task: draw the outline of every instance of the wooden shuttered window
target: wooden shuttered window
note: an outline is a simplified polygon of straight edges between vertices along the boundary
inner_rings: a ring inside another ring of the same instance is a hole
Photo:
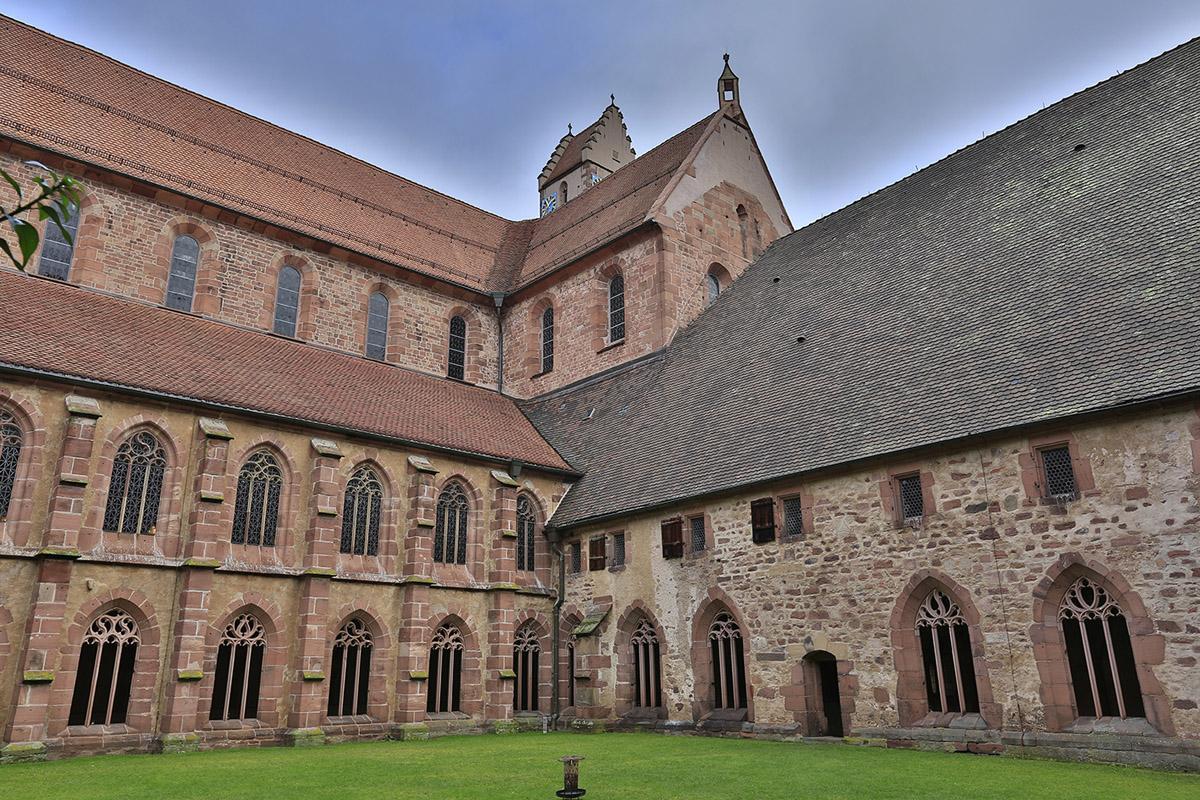
[[[596,571],[606,569],[606,537],[600,536],[590,539],[589,544],[589,556],[588,565],[589,571]]]
[[[665,559],[679,558],[683,557],[683,523],[681,519],[662,521],[661,530],[662,552]]]
[[[772,498],[764,498],[751,502],[752,539],[755,544],[775,541],[774,501]]]

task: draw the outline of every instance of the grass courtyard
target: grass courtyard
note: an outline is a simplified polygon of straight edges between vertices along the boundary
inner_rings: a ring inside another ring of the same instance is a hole
[[[1164,773],[1122,767],[829,745],[634,734],[524,734],[515,736],[447,737],[424,742],[355,743],[308,749],[266,748],[165,755],[106,756],[0,767],[0,797],[21,800],[86,796],[90,800],[269,800],[273,798],[403,800],[499,798],[552,800],[562,781],[558,757],[572,752],[585,755],[580,778],[590,800],[707,800],[711,798],[814,800],[821,798],[908,798],[967,800],[990,798],[1081,800],[1140,798],[1195,800],[1200,796],[1200,776]]]

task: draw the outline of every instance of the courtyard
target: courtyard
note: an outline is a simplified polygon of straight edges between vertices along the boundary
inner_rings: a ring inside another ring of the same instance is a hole
[[[1200,776],[1114,766],[845,746],[640,734],[557,734],[446,737],[429,741],[352,743],[305,749],[272,748],[211,751],[188,754],[103,756],[0,767],[0,796],[25,800],[78,796],[98,800],[229,800],[303,797],[307,800],[472,798],[552,798],[561,784],[561,754],[584,754],[580,784],[594,800],[746,798],[929,798],[1093,800],[1097,798],[1193,799],[1200,796]]]

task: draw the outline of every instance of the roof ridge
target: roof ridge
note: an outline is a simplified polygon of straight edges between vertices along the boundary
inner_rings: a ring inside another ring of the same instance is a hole
[[[776,240],[780,242],[824,222],[833,216],[865,203],[892,187],[897,186],[924,173],[977,146],[989,141],[1034,118],[1056,109],[1083,94],[1117,80],[1132,72],[1175,53],[1184,48],[1200,41],[1200,36],[1195,36],[1169,49],[1087,86],[1079,89],[988,134],[961,146],[932,162],[914,171],[876,189],[838,208],[828,212]]]
[[[386,169],[378,165],[333,146],[226,103],[160,77],[82,44],[64,38],[0,12],[0,20],[8,21],[35,33],[103,59],[122,68],[220,107],[252,121],[268,126],[284,134],[320,147],[358,163],[385,176],[397,179],[446,199],[464,208],[479,212],[502,222],[514,222],[507,218]],[[240,154],[244,160],[253,161],[252,157]],[[315,181],[306,181],[311,184],[318,185]],[[332,191],[348,194],[336,189]]]

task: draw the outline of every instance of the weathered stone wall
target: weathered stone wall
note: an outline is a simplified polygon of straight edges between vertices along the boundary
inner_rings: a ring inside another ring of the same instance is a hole
[[[550,547],[538,529],[535,572],[516,571],[514,535],[518,494],[527,493],[544,522],[563,493],[562,480],[529,472],[512,478],[501,465],[326,435],[318,449],[309,430],[268,426],[248,417],[225,417],[220,425],[183,406],[130,400],[118,394],[74,393],[66,385],[0,380],[0,406],[15,413],[25,438],[11,512],[0,524],[0,711],[7,756],[305,741],[328,737],[424,734],[427,729],[486,728],[512,719],[512,681],[500,673],[512,669],[512,641],[515,628],[533,618],[543,634],[542,683],[549,685],[550,619],[554,572]],[[138,621],[140,644],[127,725],[69,727],[67,720],[82,635],[96,615],[113,606],[127,610]],[[158,523],[153,535],[112,534],[101,530],[113,454],[126,435],[148,429],[165,445],[168,457]],[[217,642],[230,618],[251,609],[267,628],[267,647],[257,722],[209,722]],[[284,472],[276,547],[256,547],[229,543],[238,470],[247,457],[263,448],[272,452]],[[365,621],[375,640],[367,717],[330,720],[325,716],[329,651],[338,629],[352,615]],[[424,673],[433,629],[448,616],[459,622],[469,643],[462,715],[426,720]],[[366,462],[385,483],[378,556],[357,556],[338,553],[343,486],[354,469]],[[434,563],[432,545],[437,493],[452,478],[466,487],[470,503],[467,565]]]
[[[833,472],[628,519],[578,532],[584,544],[584,573],[567,578],[568,606],[585,609],[595,598],[612,598],[613,609],[598,634],[577,645],[597,671],[586,679],[586,716],[612,718],[626,711],[614,690],[614,671],[628,655],[617,651],[617,620],[634,604],[644,607],[663,632],[665,709],[675,723],[700,721],[709,708],[706,685],[694,685],[694,621],[715,603],[724,603],[739,621],[746,641],[751,689],[750,718],[757,729],[808,732],[802,658],[815,650],[837,657],[843,708],[853,732],[922,725],[924,693],[897,678],[913,653],[899,652],[901,607],[912,594],[942,587],[958,601],[971,621],[983,717],[990,728],[1063,736],[1089,728],[1076,723],[1062,649],[1045,632],[1056,625],[1055,591],[1078,575],[1092,576],[1111,589],[1129,618],[1148,721],[1161,736],[1200,739],[1200,672],[1195,668],[1200,651],[1200,519],[1197,409],[1187,404],[1065,425],[1026,436],[995,437],[977,446],[938,450],[906,461]],[[1059,441],[1071,446],[1082,497],[1061,507],[1038,498],[1031,473],[1035,447]],[[781,497],[802,497],[806,524],[802,538],[752,544],[749,505],[755,498],[774,497],[777,529],[783,531]],[[904,526],[891,511],[889,476],[919,470],[934,509],[919,527]],[[710,548],[672,561],[661,557],[660,522],[677,516],[688,517],[705,514]],[[627,567],[586,572],[587,538],[623,530],[629,543]],[[1095,733],[1085,748],[1118,738]]]

